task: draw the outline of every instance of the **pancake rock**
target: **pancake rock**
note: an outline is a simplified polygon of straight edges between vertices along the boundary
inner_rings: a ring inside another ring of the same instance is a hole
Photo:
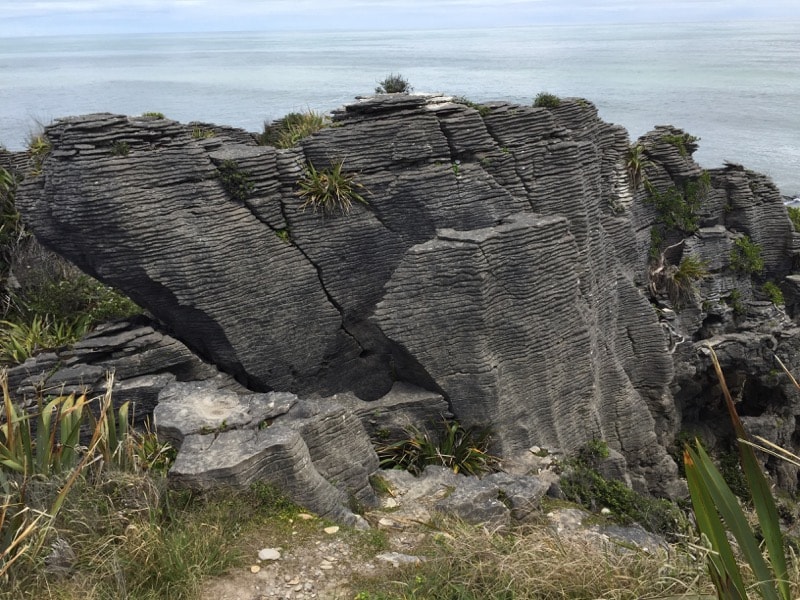
[[[303,397],[341,396],[369,403],[386,396],[399,381],[432,392],[464,426],[492,427],[497,451],[510,460],[535,445],[571,452],[598,438],[608,441],[620,475],[637,488],[667,495],[680,492],[676,466],[668,450],[678,432],[705,419],[694,407],[715,387],[700,343],[708,339],[722,349],[736,342],[751,351],[769,337],[768,351],[792,357],[793,322],[764,299],[760,286],[769,279],[785,287],[789,304],[800,298],[785,281],[800,247],[776,188],[767,179],[734,165],[704,173],[691,157],[696,140],[674,128],[658,128],[631,146],[625,129],[601,121],[592,103],[572,98],[551,109],[490,102],[480,111],[439,95],[383,95],[363,99],[334,113],[334,125],[285,150],[260,145],[247,132],[214,126],[214,137],[193,137],[191,127],[166,119],[101,114],[59,120],[45,131],[53,147],[37,176],[28,177],[16,201],[40,242],[97,278],[121,289],[167,327],[170,334],[254,392],[288,392]],[[277,415],[271,437],[256,428],[209,438],[200,431],[186,435],[202,454],[220,451],[220,461],[247,436],[253,457],[230,467],[223,478],[248,477],[263,466],[262,451],[291,458],[312,451],[302,443],[303,425],[285,425]],[[338,162],[362,184],[366,203],[355,202],[349,214],[315,211],[298,198],[298,184],[311,165],[319,171]],[[753,418],[785,412],[793,424],[799,411],[797,395],[781,381],[782,409],[761,402]],[[744,236],[761,251],[762,269],[747,271],[732,258]],[[675,287],[675,274],[686,257],[695,257],[708,272],[688,286]],[[290,486],[321,486],[320,479],[293,477]],[[175,466],[190,478],[194,463]],[[727,366],[741,370],[732,356],[723,352]],[[772,368],[764,349],[764,372]],[[721,415],[708,399],[709,414]],[[348,493],[364,493],[357,484]]]

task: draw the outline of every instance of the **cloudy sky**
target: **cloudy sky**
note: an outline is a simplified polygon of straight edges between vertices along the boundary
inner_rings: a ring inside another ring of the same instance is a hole
[[[507,26],[567,23],[800,19],[800,0],[0,0],[0,10],[3,20],[0,36],[134,32],[229,31],[359,29],[422,29]]]

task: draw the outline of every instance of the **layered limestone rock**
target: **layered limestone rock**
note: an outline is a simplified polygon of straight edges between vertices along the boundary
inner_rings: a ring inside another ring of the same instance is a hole
[[[302,398],[340,396],[373,403],[402,381],[428,391],[466,426],[492,427],[498,451],[511,460],[536,445],[572,452],[596,438],[608,441],[620,473],[638,488],[671,495],[678,490],[676,465],[666,450],[689,417],[689,405],[714,387],[698,343],[707,337],[724,346],[746,318],[730,309],[734,289],[747,314],[767,278],[782,283],[799,245],[777,191],[767,179],[735,166],[712,171],[707,179],[691,158],[695,142],[676,129],[660,128],[639,140],[641,162],[634,164],[626,130],[599,120],[595,107],[585,100],[565,100],[554,110],[493,102],[480,111],[442,96],[385,95],[364,99],[335,113],[334,125],[285,150],[260,145],[244,132],[217,127],[213,138],[194,138],[192,128],[169,120],[102,114],[60,120],[46,130],[53,147],[39,176],[28,178],[16,201],[39,240],[93,276],[120,289],[168,326],[173,336],[254,392],[291,392]],[[338,162],[364,185],[366,204],[356,203],[349,214],[315,212],[298,197],[298,183],[309,164],[319,170]],[[686,255],[703,260],[712,276],[689,286],[679,299],[652,273],[673,273]],[[765,267],[759,274],[734,271],[730,258],[736,240],[746,235],[761,248]],[[791,322],[755,318],[781,354]],[[692,223],[675,225],[667,213],[676,207],[653,198],[675,198],[694,206]],[[787,415],[800,414],[797,394],[783,386]],[[289,440],[299,429],[288,426],[284,450],[297,458],[301,442]],[[245,430],[252,448],[273,444],[257,431]],[[201,454],[215,446],[197,438]]]

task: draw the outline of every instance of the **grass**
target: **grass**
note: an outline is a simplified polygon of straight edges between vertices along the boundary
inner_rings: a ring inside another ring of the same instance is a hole
[[[626,168],[631,186],[634,191],[641,185],[648,181],[646,174],[646,169],[653,166],[652,161],[648,160],[646,154],[646,149],[640,144],[629,147],[626,159]]]
[[[150,117],[156,119],[164,119],[165,117],[164,113],[155,111],[147,111],[149,112],[145,112],[141,115],[144,117]]]
[[[660,553],[651,554],[608,544],[604,547],[584,538],[558,535],[544,523],[525,526],[504,534],[458,523],[448,523],[427,552],[427,559],[421,566],[403,569],[388,582],[365,579],[358,583],[358,600],[444,600],[597,599],[620,600],[676,596],[709,592],[710,588],[695,555],[685,552],[676,553],[668,557]]]
[[[389,74],[384,80],[380,81],[375,89],[375,94],[387,94],[410,93],[414,89],[409,83],[401,74]]]
[[[343,160],[332,162],[330,167],[318,170],[311,163],[307,163],[303,177],[298,182],[298,190],[297,194],[303,201],[301,208],[305,209],[309,207],[314,211],[329,215],[337,213],[348,214],[355,202],[368,204],[363,195],[365,188],[357,179],[356,174],[343,171]]]
[[[265,123],[263,132],[258,139],[259,143],[263,145],[269,145],[284,149],[295,147],[300,141],[329,126],[332,122],[328,116],[314,111],[309,110],[303,113],[291,113],[272,123]]]

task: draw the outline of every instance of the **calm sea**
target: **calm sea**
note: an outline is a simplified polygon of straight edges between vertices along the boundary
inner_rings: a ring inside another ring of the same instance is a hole
[[[539,91],[591,99],[605,120],[625,125],[634,139],[658,124],[674,124],[702,138],[696,158],[705,167],[714,167],[729,159],[770,175],[786,195],[800,195],[800,22],[760,23],[664,24],[396,32],[234,33],[16,38],[0,38],[0,142],[12,149],[22,148],[36,121],[46,122],[55,117],[101,111],[133,114],[156,110],[180,121],[202,120],[260,131],[263,121],[308,108],[326,111],[347,103],[357,95],[371,93],[378,81],[390,73],[402,73],[418,91],[463,95],[474,101],[500,99],[529,104]]]

